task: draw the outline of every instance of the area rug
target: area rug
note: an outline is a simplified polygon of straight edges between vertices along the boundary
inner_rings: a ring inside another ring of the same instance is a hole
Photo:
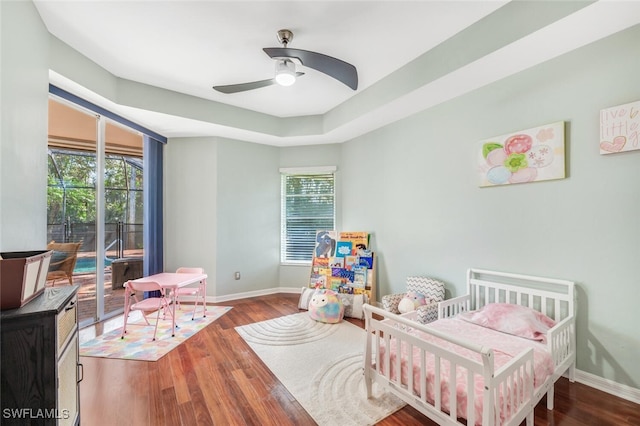
[[[80,344],[80,356],[100,357],[150,361],[156,361],[165,355],[180,344],[206,327],[231,309],[231,307],[217,306],[207,306],[207,317],[202,317],[201,313],[192,321],[192,310],[176,311],[176,326],[175,336],[171,336],[171,321],[169,316],[164,320],[160,319],[156,339],[152,340],[154,330],[153,325],[147,326],[142,318],[128,324],[126,336],[121,340],[122,327],[115,329],[86,342]],[[150,323],[155,325],[155,314],[148,317]]]
[[[363,356],[366,334],[364,330],[346,321],[336,324],[325,324],[310,319],[308,312],[304,312],[235,328],[235,329],[279,380],[320,426],[351,425],[358,426],[374,424],[401,408],[406,404],[391,394],[381,391],[374,383],[372,399],[367,399],[362,369],[363,365]]]

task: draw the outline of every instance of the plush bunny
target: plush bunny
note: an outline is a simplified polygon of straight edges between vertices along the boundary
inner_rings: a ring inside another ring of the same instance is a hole
[[[403,314],[409,312],[413,311],[418,308],[418,307],[427,303],[425,296],[419,293],[413,292],[411,291],[399,302],[398,307],[399,312]]]

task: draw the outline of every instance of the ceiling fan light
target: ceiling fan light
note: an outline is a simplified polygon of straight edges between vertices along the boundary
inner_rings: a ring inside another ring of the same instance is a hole
[[[276,66],[275,79],[277,83],[283,86],[289,86],[294,84],[296,79],[296,73],[295,64],[289,60],[286,59],[282,60],[276,60]]]

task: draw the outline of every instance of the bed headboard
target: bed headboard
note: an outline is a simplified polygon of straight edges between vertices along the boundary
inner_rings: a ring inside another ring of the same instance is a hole
[[[575,295],[574,282],[563,280],[477,269],[469,269],[467,275],[468,293],[470,297],[470,310],[476,310],[489,303],[509,303],[527,306],[543,313],[553,319],[559,321],[571,315],[575,315]]]

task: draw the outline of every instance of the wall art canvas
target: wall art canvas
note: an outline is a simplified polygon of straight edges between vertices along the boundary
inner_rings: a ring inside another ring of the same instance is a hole
[[[565,178],[565,140],[564,121],[558,122],[494,137],[481,141],[478,153],[478,162],[481,187],[522,183]]]
[[[600,154],[608,154],[636,150],[640,150],[640,101],[634,102],[605,109],[600,111]]]

